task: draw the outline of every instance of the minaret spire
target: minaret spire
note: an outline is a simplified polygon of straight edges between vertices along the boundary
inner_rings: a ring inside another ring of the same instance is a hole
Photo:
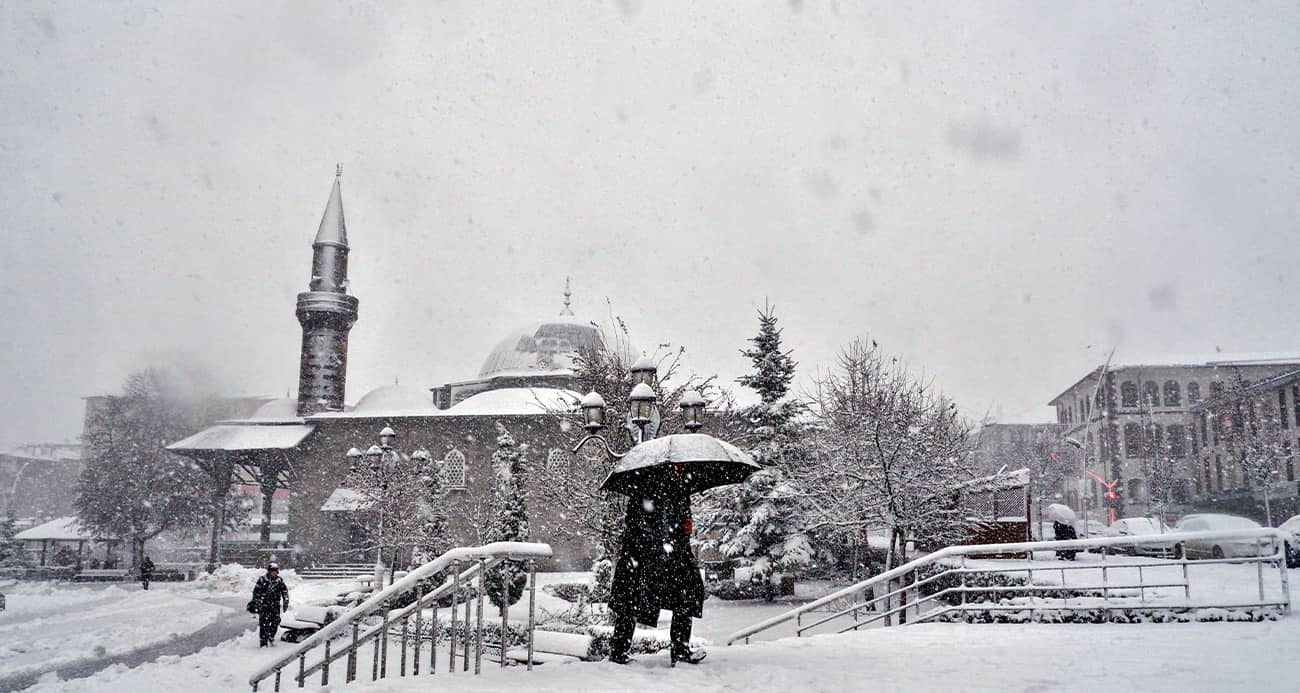
[[[308,291],[298,295],[296,313],[303,330],[298,398],[298,415],[305,416],[321,411],[342,411],[345,393],[348,334],[358,315],[358,299],[348,294],[348,246],[341,194],[341,163],[336,168],[336,177],[313,246],[312,274]]]
[[[564,301],[562,309],[560,313],[560,317],[572,317],[574,314],[571,308],[571,278],[566,275],[565,282]]]

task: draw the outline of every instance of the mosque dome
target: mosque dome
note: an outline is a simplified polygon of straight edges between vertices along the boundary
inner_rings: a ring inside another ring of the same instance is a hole
[[[298,417],[297,410],[297,400],[294,398],[278,398],[269,401],[259,407],[249,419],[265,419],[272,420],[294,418]]]
[[[599,329],[591,323],[585,323],[565,317],[559,319],[530,324],[512,332],[499,342],[486,359],[479,373],[479,377],[484,378],[511,375],[526,375],[573,370],[574,364],[573,359],[580,350],[591,348],[603,349],[606,345]]]
[[[353,415],[361,415],[383,413],[416,412],[434,409],[431,393],[425,389],[395,384],[376,388],[369,392],[360,399],[349,413]]]

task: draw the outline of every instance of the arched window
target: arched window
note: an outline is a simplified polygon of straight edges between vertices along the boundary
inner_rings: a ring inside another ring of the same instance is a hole
[[[450,490],[464,490],[466,486],[466,459],[463,453],[454,449],[445,454],[442,469],[445,487]]]
[[[1163,450],[1163,432],[1161,424],[1151,424],[1147,427],[1145,439],[1146,449],[1146,456],[1154,458],[1162,456]]]
[[[1158,384],[1154,381],[1145,381],[1143,384],[1143,400],[1142,405],[1149,408],[1159,406],[1160,402],[1160,393]]]
[[[1187,448],[1186,431],[1185,427],[1180,424],[1170,424],[1167,429],[1168,441],[1168,450],[1171,457],[1178,459],[1185,457]]]
[[[570,456],[568,452],[560,449],[551,449],[548,454],[546,466],[549,471],[560,474],[568,474],[570,463]]]
[[[1124,425],[1124,444],[1127,456],[1132,457],[1138,457],[1142,456],[1142,436],[1141,425],[1137,423],[1129,423]]]
[[[1201,400],[1199,383],[1195,382],[1189,382],[1187,385],[1187,400],[1189,404],[1193,404]]]
[[[1176,407],[1181,406],[1181,391],[1179,383],[1173,380],[1168,380],[1164,385],[1164,407]]]
[[[1138,407],[1138,387],[1136,383],[1132,381],[1124,381],[1121,386],[1121,406],[1126,407]]]

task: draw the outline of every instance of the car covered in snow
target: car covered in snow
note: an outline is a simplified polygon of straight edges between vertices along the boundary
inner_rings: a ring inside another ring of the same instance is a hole
[[[1197,540],[1181,541],[1175,545],[1175,555],[1191,558],[1210,558],[1217,559],[1261,556],[1261,548],[1257,539],[1210,538]],[[1260,524],[1247,518],[1223,514],[1194,514],[1185,516],[1176,524],[1175,531],[1180,532],[1224,531],[1262,528]],[[1274,550],[1270,541],[1265,540],[1262,549],[1263,554],[1267,555]]]
[[[1300,515],[1292,517],[1279,525],[1279,529],[1288,535],[1286,542],[1286,547],[1287,565],[1292,568],[1300,567]]]
[[[1130,517],[1117,520],[1103,531],[1103,536],[1110,537],[1142,537],[1173,532],[1171,528],[1163,524],[1157,519],[1145,517]],[[1109,550],[1113,552],[1123,552],[1137,555],[1158,556],[1173,555],[1175,547],[1175,541],[1137,544],[1127,547],[1117,547]]]

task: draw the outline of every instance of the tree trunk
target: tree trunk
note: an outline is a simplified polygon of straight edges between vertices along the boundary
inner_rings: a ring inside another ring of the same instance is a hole
[[[1271,527],[1274,525],[1271,516],[1271,510],[1270,493],[1267,480],[1263,485],[1264,500],[1266,515],[1266,526]]]
[[[222,464],[216,471],[213,488],[211,490],[212,514],[212,522],[208,560],[206,568],[210,574],[215,570],[220,559],[219,547],[225,521],[225,499],[231,485],[232,467],[228,464]]]
[[[277,487],[274,481],[268,485],[264,479],[261,485],[262,499],[262,507],[261,512],[262,522],[260,530],[259,541],[264,545],[270,544],[271,540],[271,526],[273,495]]]
[[[132,557],[132,563],[131,570],[133,575],[138,575],[144,556],[144,548],[146,539],[140,535],[133,535],[130,539],[131,543]]]

